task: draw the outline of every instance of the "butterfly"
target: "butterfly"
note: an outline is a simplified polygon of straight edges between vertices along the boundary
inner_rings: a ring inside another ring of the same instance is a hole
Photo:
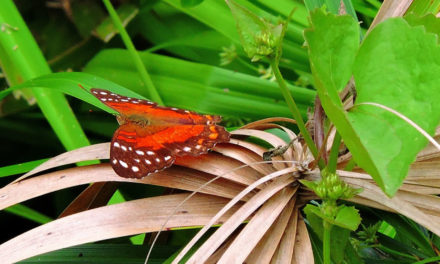
[[[118,112],[117,120],[120,126],[115,132],[111,142],[110,155],[110,162],[115,172],[120,176],[128,178],[141,178],[169,167],[174,163],[176,157],[185,155],[198,156],[206,153],[218,143],[229,141],[230,136],[224,127],[215,124],[221,121],[221,116],[204,115],[191,111],[176,108],[162,107],[151,101],[123,96],[103,89],[91,88],[91,93],[103,103]]]

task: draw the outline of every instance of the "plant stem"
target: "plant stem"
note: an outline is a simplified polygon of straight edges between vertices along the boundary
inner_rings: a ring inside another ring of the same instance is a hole
[[[323,263],[326,264],[331,264],[330,246],[331,240],[330,241],[331,235],[331,231],[332,225],[328,222],[325,220],[323,220],[324,233],[323,236]]]
[[[316,160],[318,157],[318,152],[317,148],[310,135],[306,128],[300,112],[296,104],[289,91],[285,82],[279,69],[278,64],[274,58],[270,62],[272,69],[282,93],[289,108],[292,113],[294,118],[297,122],[298,127],[305,141],[312,153]],[[319,168],[322,169],[325,165],[321,158],[318,162]]]
[[[165,105],[164,104],[153,83],[150,76],[147,71],[127,32],[126,31],[121,22],[118,15],[109,0],[102,0],[107,9],[111,18],[112,18],[114,24],[118,30],[125,45],[131,56],[140,75],[140,76],[144,83],[151,97],[151,99],[161,105]]]
[[[333,142],[332,147],[330,153],[329,161],[327,166],[328,168],[328,172],[333,173],[335,173],[336,172],[337,162],[339,151],[339,147],[341,143],[341,137],[339,133],[337,131],[336,133]]]

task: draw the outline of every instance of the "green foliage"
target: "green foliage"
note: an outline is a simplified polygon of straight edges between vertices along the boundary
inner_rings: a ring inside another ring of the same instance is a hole
[[[257,61],[267,56],[273,56],[278,52],[283,34],[283,24],[274,25],[271,23],[259,17],[245,8],[239,5],[232,0],[225,1],[231,10],[237,23],[237,27],[244,50],[252,61]]]
[[[188,8],[196,6],[202,3],[205,0],[181,0],[181,4],[183,8],[184,7]]]
[[[118,32],[118,30],[109,16],[96,27],[95,32],[98,37],[105,42],[109,42]],[[130,4],[126,4],[120,6],[116,11],[121,20],[122,24],[124,27],[133,20],[140,10],[135,6]]]
[[[312,11],[317,8],[326,8],[327,11],[334,14],[344,14],[346,13],[350,15],[357,20],[357,16],[351,0],[304,0],[305,4],[308,10]]]
[[[310,58],[321,102],[327,114],[337,128],[357,163],[372,175],[377,184],[391,197],[402,183],[408,171],[409,166],[419,151],[426,145],[427,141],[418,131],[396,116],[384,110],[360,104],[364,102],[373,102],[388,106],[415,121],[424,129],[432,134],[440,119],[438,99],[435,89],[439,68],[440,50],[433,35],[426,34],[422,28],[412,28],[401,18],[390,19],[378,25],[364,41],[357,52],[354,40],[360,37],[354,20],[348,16],[337,17],[330,14],[326,15],[321,11],[315,11],[312,15],[312,29],[307,30],[305,34],[309,47]],[[337,92],[344,88],[350,78],[353,73],[357,89],[356,105],[347,113],[343,108]],[[329,41],[322,41],[324,37],[332,35],[340,37]],[[329,27],[327,32],[322,32],[329,24],[338,26]],[[326,50],[335,51],[325,55]],[[346,27],[354,30],[342,30]]]
[[[355,189],[349,186],[348,184],[341,180],[339,176],[335,173],[330,173],[325,169],[321,172],[322,180],[318,182],[312,182],[305,180],[300,180],[300,182],[312,190],[322,199],[327,200],[331,200],[335,201],[339,199],[349,199],[353,197],[362,191],[361,189]]]
[[[122,29],[140,52],[126,50],[103,5],[74,0],[70,9],[59,10],[35,3],[15,1],[25,20],[20,17],[11,0],[0,3],[0,59],[2,70],[12,88],[1,92],[2,103],[0,124],[2,144],[0,180],[11,180],[3,177],[28,171],[46,159],[63,151],[57,139],[69,150],[94,142],[108,141],[117,125],[112,116],[95,110],[101,109],[110,113],[115,113],[78,86],[103,88],[129,96],[152,98],[136,68],[145,67],[165,104],[173,106],[226,116],[230,120],[252,120],[276,116],[290,116],[289,105],[283,101],[287,94],[293,97],[303,118],[313,105],[316,91],[290,84],[295,83],[316,88],[327,115],[335,125],[357,164],[369,172],[388,195],[394,194],[402,182],[415,155],[427,142],[406,123],[384,110],[359,104],[363,102],[377,102],[399,111],[432,133],[439,120],[438,96],[435,92],[439,69],[438,51],[439,20],[433,15],[418,17],[426,12],[437,12],[440,1],[415,1],[409,10],[415,13],[379,24],[360,45],[361,36],[381,5],[377,0],[343,0],[348,16],[338,16],[341,1],[331,0],[299,1],[282,0],[272,1],[237,0],[228,2],[195,0],[127,1],[116,8]],[[319,182],[302,182],[324,199],[320,206],[308,205],[304,208],[317,263],[322,263],[322,247],[319,240],[324,240],[325,226],[330,232],[331,257],[334,263],[386,263],[424,263],[439,260],[433,248],[440,248],[440,239],[406,218],[381,212],[361,216],[368,227],[356,233],[360,220],[358,209],[348,205],[338,205],[337,199],[347,199],[360,192],[346,185],[336,174],[328,174]],[[109,263],[143,262],[146,248],[129,245],[93,244],[53,252],[25,262],[61,262],[82,260]],[[73,190],[69,193],[50,195],[43,201],[11,207],[4,211],[19,216],[11,220],[25,218],[36,223],[44,223],[57,217],[60,211],[80,192]],[[347,112],[338,96],[353,75],[357,91],[356,105]],[[144,197],[145,189],[121,187],[110,203],[119,203],[126,197]],[[173,245],[154,249],[159,254],[151,263],[161,263],[181,247]],[[311,27],[304,33],[310,56],[304,48],[303,29],[308,25],[307,11],[324,5],[329,14],[318,10],[312,11]],[[258,69],[264,69],[270,78],[275,72],[279,82],[285,82],[286,89],[280,92],[277,83],[261,78]],[[19,91],[31,103],[35,98],[42,111],[10,96],[12,90]],[[377,225],[367,223],[386,223],[397,233],[394,237],[383,235]],[[279,54],[282,39],[283,55],[272,72],[268,60]],[[334,172],[339,149],[336,143],[328,170]],[[85,72],[51,73],[49,66],[55,71],[81,70]],[[294,8],[295,12],[283,30],[281,21],[286,21]],[[172,243],[183,245],[188,240],[175,238]],[[145,236],[129,238],[139,245]],[[247,55],[259,62],[255,66],[246,59]],[[72,95],[69,106],[62,93]],[[363,23],[360,30],[354,8]],[[9,220],[0,219],[3,226],[11,225]],[[137,65],[133,64],[133,55],[139,58]],[[315,81],[302,81],[311,79],[310,66]],[[131,243],[125,238],[119,242]],[[6,88],[6,80],[0,84]],[[88,139],[81,128],[86,130]]]
[[[0,10],[0,23],[1,27],[0,42],[0,56],[2,63],[2,68],[10,84],[18,84],[22,82],[36,77],[42,75],[50,73],[50,69],[42,53],[26,25],[12,1],[8,0],[2,2]],[[66,100],[62,94],[48,90],[36,88],[23,94],[28,100],[32,101],[31,97],[34,96],[45,117],[52,127],[65,148],[69,150],[88,145],[89,143],[76,118],[72,112]]]
[[[349,236],[350,234],[350,230],[337,226],[333,226],[330,231],[331,233],[330,244],[332,260],[337,263],[341,263],[344,258],[346,245],[347,245]],[[323,223],[323,214],[321,213],[319,208],[313,205],[309,204],[304,208],[304,212],[306,213],[307,219],[314,231],[318,236],[322,241],[323,239],[324,230]]]

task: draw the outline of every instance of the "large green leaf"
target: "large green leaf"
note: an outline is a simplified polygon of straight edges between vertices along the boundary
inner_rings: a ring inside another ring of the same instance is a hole
[[[355,55],[359,45],[359,27],[353,18],[349,16],[338,16],[331,14],[325,14],[319,8],[311,13],[311,23],[314,27],[305,31],[305,37],[310,51],[309,56],[313,71],[319,73],[318,86],[325,86],[328,94],[335,103],[339,101],[337,92],[342,90],[345,86],[350,78],[352,73],[352,66],[354,62]]]
[[[440,77],[440,52],[435,35],[427,33],[422,27],[411,27],[401,18],[390,19],[380,24],[372,30],[359,49],[354,64],[349,57],[355,58],[351,40],[359,36],[357,31],[352,30],[354,20],[347,16],[326,15],[316,10],[312,15],[312,28],[305,33],[309,48],[310,58],[319,96],[326,113],[337,128],[358,165],[367,171],[386,194],[392,196],[400,186],[407,174],[409,166],[414,160],[416,155],[426,144],[427,140],[411,126],[392,113],[370,105],[358,105],[367,102],[373,102],[387,106],[407,116],[428,132],[432,134],[440,119],[440,106],[437,102],[440,96],[436,90]],[[346,85],[353,71],[357,91],[355,106],[348,113],[344,111],[337,92]]]
[[[358,94],[355,105],[365,102],[375,102],[394,109],[412,120],[429,133],[433,134],[440,119],[440,109],[438,87],[440,80],[440,48],[437,44],[437,39],[435,35],[429,34],[421,27],[411,27],[401,18],[394,18],[378,25],[365,40],[360,49],[356,60],[353,74],[355,78]],[[379,177],[383,178],[385,190],[390,196],[398,189],[406,176],[410,165],[415,159],[418,152],[427,144],[427,140],[418,131],[396,116],[382,109],[363,105],[354,107],[350,112],[349,117],[354,128],[361,138],[362,142],[372,157],[379,172]]]

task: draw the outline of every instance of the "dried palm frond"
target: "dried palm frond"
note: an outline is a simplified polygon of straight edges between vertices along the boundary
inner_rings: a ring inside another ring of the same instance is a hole
[[[61,218],[26,232],[0,245],[0,259],[6,262],[14,262],[51,251],[85,243],[148,232],[155,232],[180,227],[208,225],[202,232],[213,224],[222,224],[191,257],[187,263],[276,263],[314,263],[312,248],[306,226],[299,210],[308,201],[317,197],[299,184],[298,179],[319,180],[319,170],[310,171],[307,166],[312,160],[310,153],[299,140],[295,140],[289,149],[281,156],[273,157],[273,162],[263,162],[262,157],[268,149],[245,139],[253,137],[275,148],[289,143],[266,130],[271,128],[280,129],[291,141],[297,136],[289,129],[273,122],[294,122],[283,118],[272,118],[252,123],[241,129],[232,132],[233,137],[229,143],[218,144],[213,151],[203,156],[181,158],[170,168],[141,179],[128,179],[117,176],[109,164],[93,165],[66,169],[30,177],[34,173],[41,173],[47,169],[84,160],[109,159],[109,143],[99,144],[68,152],[52,159],[16,181],[0,189],[0,209],[55,191],[94,182],[66,209]],[[337,171],[344,181],[356,188],[362,187],[364,191],[349,200],[352,202],[405,215],[439,235],[440,212],[439,199],[436,195],[440,193],[440,179],[436,172],[440,165],[440,155],[429,147],[420,154],[403,186],[393,198],[386,197],[368,174],[358,169],[354,172]],[[135,200],[113,205],[104,206],[115,187],[110,182],[128,182],[157,185],[187,191],[182,193]],[[182,257],[203,233],[199,233],[178,256]],[[199,192],[187,200],[192,191]]]

